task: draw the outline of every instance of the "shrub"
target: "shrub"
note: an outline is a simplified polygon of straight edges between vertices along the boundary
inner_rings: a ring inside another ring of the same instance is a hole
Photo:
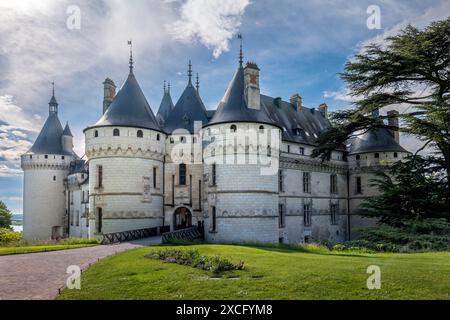
[[[13,231],[7,228],[0,228],[0,244],[6,244],[8,243],[20,241],[22,238],[22,233]]]
[[[238,270],[244,269],[244,263],[242,260],[239,264],[234,264],[228,260],[222,257],[218,256],[211,257],[202,255],[196,250],[187,250],[167,249],[163,249],[146,255],[146,258],[157,259],[167,262],[194,267],[200,269],[212,272],[212,273],[217,274],[227,271]]]
[[[343,245],[346,250],[352,247],[358,247],[381,252],[405,252],[428,251],[439,251],[450,250],[450,223],[445,219],[429,219],[419,219],[403,221],[398,228],[385,224],[381,224],[377,226],[362,228],[360,230],[360,239],[347,242]]]

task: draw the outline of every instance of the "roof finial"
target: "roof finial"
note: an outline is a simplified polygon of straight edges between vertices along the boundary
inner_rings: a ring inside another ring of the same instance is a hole
[[[170,95],[171,84],[169,80],[168,85],[168,92]]]
[[[164,95],[166,92],[166,80],[164,80],[164,87],[163,85],[164,91]]]
[[[244,66],[243,65],[243,39],[242,34],[238,34],[238,39],[240,39],[240,46],[239,63],[240,67]]]
[[[132,44],[132,40],[128,40],[128,44],[130,47],[130,56],[129,63],[130,73],[134,72],[133,71],[133,61]]]
[[[192,76],[192,67],[191,60],[189,60],[188,71],[189,84],[191,84]]]
[[[196,73],[196,87],[198,94],[199,92],[199,87],[200,89],[199,82],[199,75],[200,74]]]
[[[51,82],[52,86],[52,96],[49,102],[49,114],[57,114],[58,108],[58,104],[55,97],[55,83],[53,82]]]

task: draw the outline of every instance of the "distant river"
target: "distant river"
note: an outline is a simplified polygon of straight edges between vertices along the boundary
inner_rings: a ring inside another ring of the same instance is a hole
[[[13,225],[12,227],[14,231],[19,231],[19,232],[23,231],[23,225]]]

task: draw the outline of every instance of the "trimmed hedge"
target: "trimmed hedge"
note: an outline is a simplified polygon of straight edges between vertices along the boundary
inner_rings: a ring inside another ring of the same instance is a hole
[[[222,272],[236,270],[244,270],[244,262],[242,261],[238,264],[234,264],[228,260],[219,256],[211,257],[199,254],[198,250],[185,250],[166,249],[153,252],[145,256],[146,258],[157,259],[162,260],[166,262],[189,266],[204,270],[209,271],[215,274],[218,274]]]

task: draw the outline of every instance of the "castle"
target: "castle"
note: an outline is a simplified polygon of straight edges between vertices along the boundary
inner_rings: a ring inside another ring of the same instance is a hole
[[[187,84],[177,103],[173,104],[169,85],[164,87],[164,94],[157,115],[153,113],[134,75],[132,54],[127,78],[118,93],[111,78],[104,81],[103,115],[97,122],[85,129],[85,157],[80,159],[73,151],[73,137],[68,124],[63,128],[58,117],[58,104],[53,93],[49,105],[49,116],[31,149],[20,157],[24,173],[24,238],[32,240],[68,237],[98,238],[115,232],[153,228],[160,232],[177,230],[200,224],[204,227],[206,241],[221,243],[243,242],[300,243],[315,240],[336,243],[355,237],[355,228],[375,222],[355,214],[362,200],[379,192],[370,183],[373,168],[388,165],[405,157],[409,153],[399,145],[398,129],[378,129],[359,134],[334,151],[330,160],[325,162],[310,156],[320,134],[330,126],[327,116],[327,104],[322,104],[316,109],[303,106],[301,95],[295,94],[288,101],[260,94],[258,65],[249,61],[244,67],[241,48],[239,64],[222,100],[216,110],[207,110],[200,97],[198,80],[193,84],[190,62]],[[390,110],[388,120],[391,128],[398,127],[398,113]]]

